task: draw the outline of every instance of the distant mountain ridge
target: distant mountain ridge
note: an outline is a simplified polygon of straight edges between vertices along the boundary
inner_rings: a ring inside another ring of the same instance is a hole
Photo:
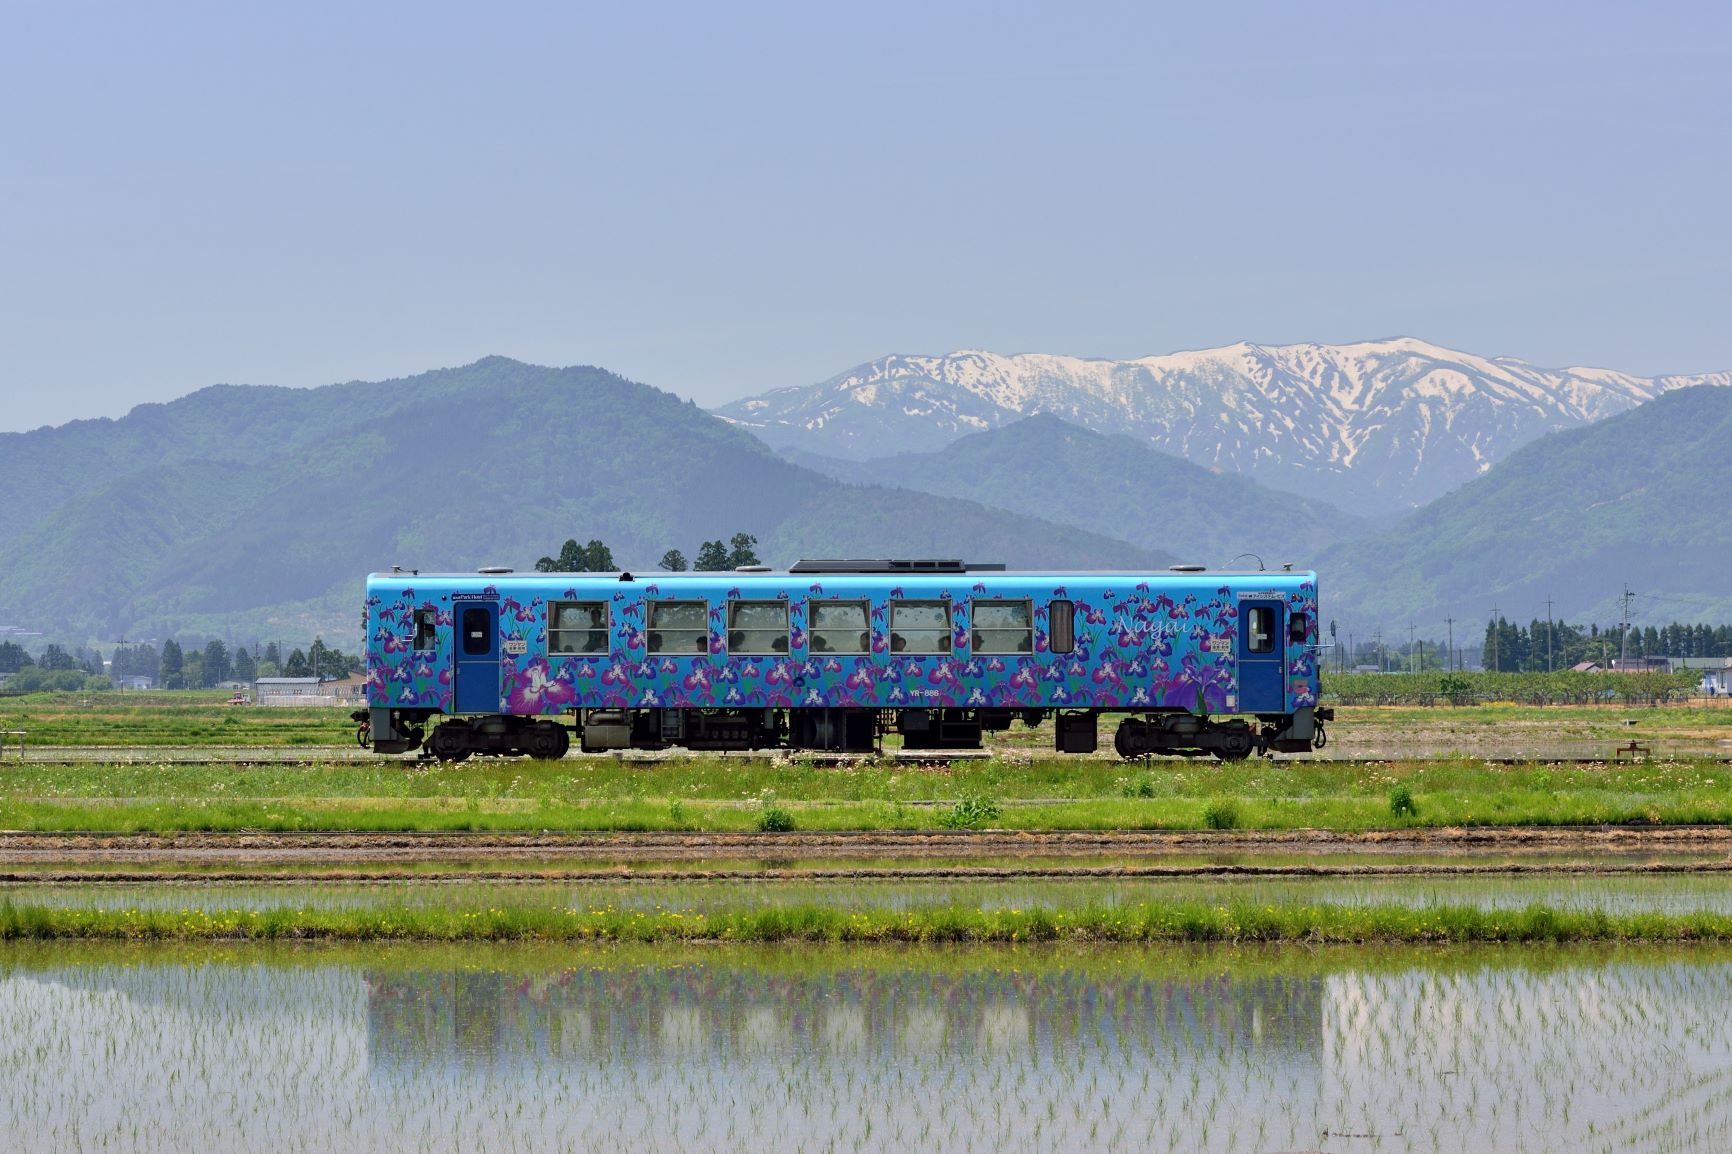
[[[1732,389],[1697,387],[1675,391],[1601,423],[1549,435],[1518,450],[1483,476],[1384,530],[1332,547],[1320,561],[1328,612],[1348,615],[1361,624],[1439,626],[1450,616],[1482,624],[1493,608],[1515,619],[1544,618],[1547,599],[1559,619],[1605,623],[1618,619],[1617,595],[1627,582],[1636,594],[1636,620],[1732,621],[1732,541],[1722,495],[1732,436]]]
[[[1542,369],[1511,358],[1485,358],[1405,337],[1346,345],[1303,344],[1267,346],[1248,343],[1125,361],[967,351],[940,356],[886,356],[817,384],[784,388],[721,406],[714,411],[775,447],[854,460],[941,448],[957,438],[1042,412],[1102,434],[1127,434],[1206,467],[1238,472],[1271,486],[1324,500],[1358,514],[1385,513],[1419,506],[1477,476],[1515,449],[1547,433],[1600,420],[1680,387],[1732,384],[1732,372],[1649,377],[1591,368]]]
[[[796,459],[840,479],[971,499],[1032,516],[1065,520],[1092,531],[1217,567],[1247,553],[1271,563],[1313,563],[1323,547],[1364,529],[1363,522],[1324,503],[1273,490],[1237,474],[1208,470],[1127,435],[1103,436],[1044,413],[963,437],[937,452],[907,453],[861,462],[804,455]]]
[[[547,369],[498,357],[384,384],[291,390],[215,387],[114,420],[80,422],[0,439],[0,491],[28,496],[2,503],[8,532],[0,538],[0,620],[76,642],[179,634],[306,641],[317,630],[341,649],[353,649],[363,576],[389,566],[462,570],[496,562],[526,568],[566,537],[601,537],[628,568],[649,568],[671,546],[693,554],[700,541],[742,531],[758,536],[760,556],[777,564],[819,555],[940,555],[1004,561],[1014,566],[1138,568],[1165,565],[1176,558],[1080,529],[950,497],[844,484],[783,460],[754,438],[675,396],[592,367]]]

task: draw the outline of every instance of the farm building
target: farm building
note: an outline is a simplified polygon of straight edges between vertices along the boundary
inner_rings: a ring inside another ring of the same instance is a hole
[[[336,704],[336,699],[330,695],[325,683],[315,677],[269,677],[257,679],[254,683],[254,702],[262,706],[299,706]]]
[[[1689,658],[1670,658],[1670,667],[1672,672],[1690,672],[1699,673],[1701,677],[1701,691],[1711,696],[1732,695],[1732,657],[1711,657]]]

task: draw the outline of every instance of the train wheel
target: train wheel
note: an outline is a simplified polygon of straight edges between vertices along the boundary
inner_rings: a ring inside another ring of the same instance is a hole
[[[457,722],[446,722],[435,727],[427,747],[434,757],[444,762],[459,762],[468,758],[471,753],[468,741],[468,726]]]
[[[1220,742],[1211,751],[1217,759],[1224,761],[1237,761],[1246,759],[1252,751],[1253,744],[1252,735],[1248,727],[1236,726],[1226,729],[1221,735]]]
[[[557,760],[563,758],[569,749],[569,735],[565,728],[554,723],[544,721],[536,724],[528,736],[525,747],[531,757],[543,760]]]

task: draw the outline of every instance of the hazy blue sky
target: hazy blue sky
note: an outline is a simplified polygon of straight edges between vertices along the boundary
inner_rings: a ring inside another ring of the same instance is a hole
[[[1233,342],[1339,341],[1406,333],[1487,354],[1651,372],[1732,369],[1731,7],[1711,4],[896,5],[111,5],[18,2],[0,10],[0,430],[110,414],[219,381],[300,385],[400,375],[498,353],[544,363],[596,363],[711,404],[778,385],[811,383],[879,354],[977,348],[1123,357]]]

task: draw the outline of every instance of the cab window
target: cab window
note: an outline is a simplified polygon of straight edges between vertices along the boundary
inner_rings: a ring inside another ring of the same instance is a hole
[[[437,611],[428,607],[413,610],[413,637],[412,648],[416,651],[430,651],[436,648],[436,635]]]

